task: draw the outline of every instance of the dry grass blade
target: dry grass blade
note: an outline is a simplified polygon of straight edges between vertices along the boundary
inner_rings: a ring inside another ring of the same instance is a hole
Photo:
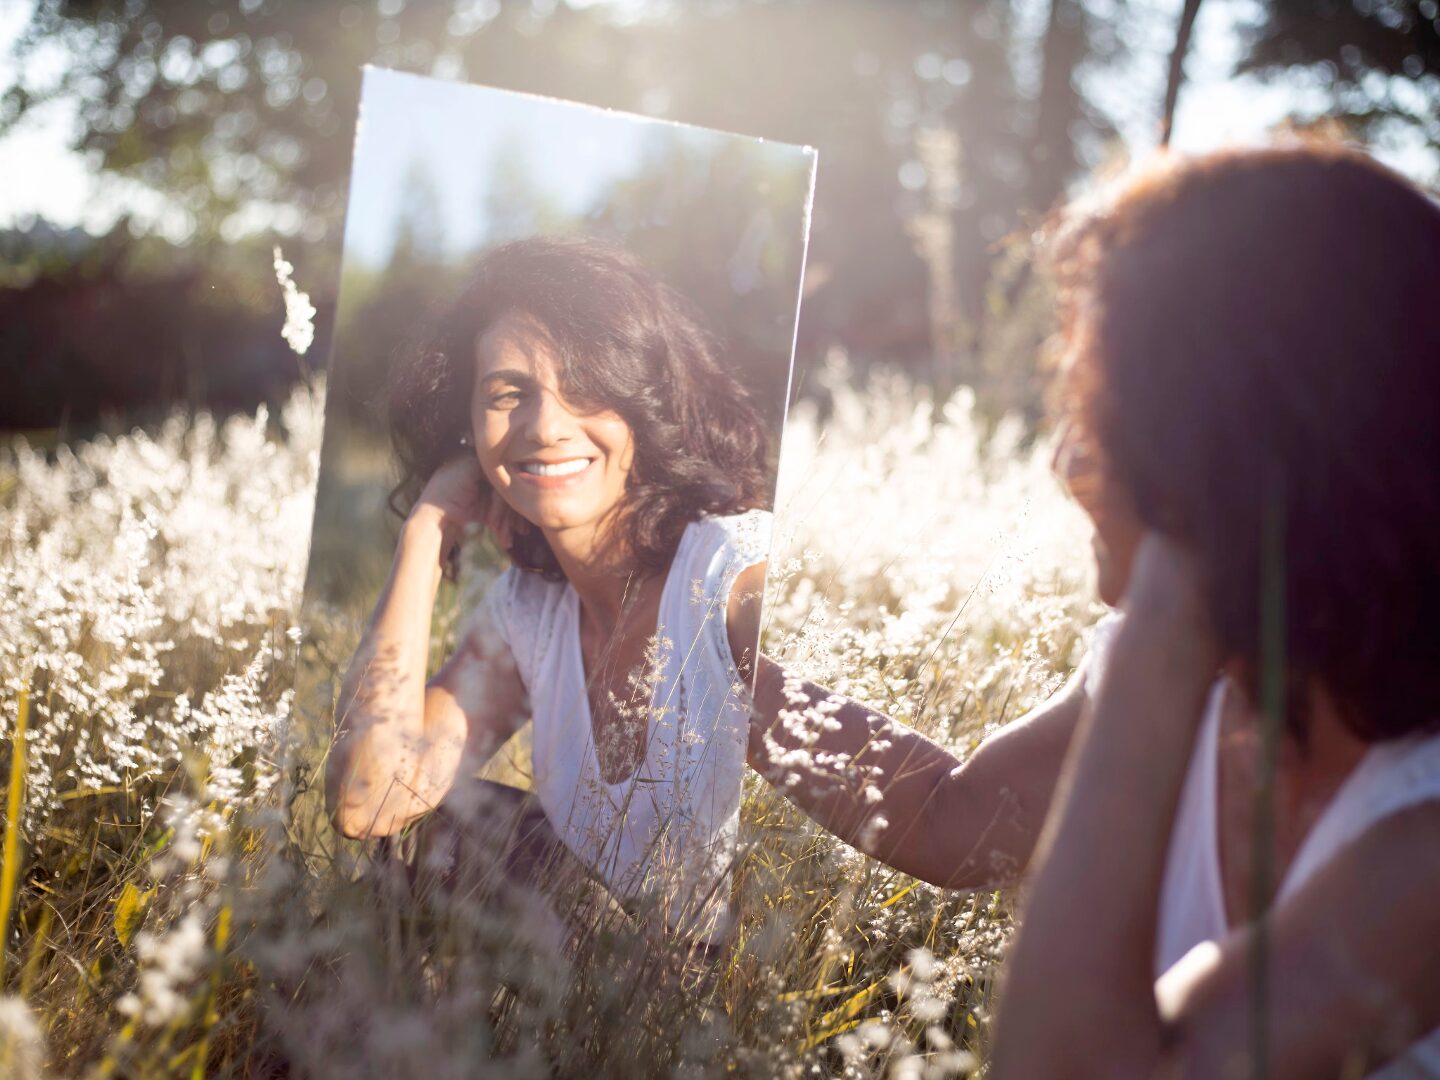
[[[11,765],[7,791],[7,812],[3,856],[3,863],[0,867],[0,987],[4,987],[9,947],[11,918],[20,874],[22,857],[20,827],[26,771],[25,755],[29,705],[29,690],[21,689],[19,696],[17,716],[11,739]]]

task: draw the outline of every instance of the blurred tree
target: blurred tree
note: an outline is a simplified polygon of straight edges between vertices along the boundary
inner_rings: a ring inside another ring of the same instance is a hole
[[[765,144],[726,142],[717,153],[712,147],[693,146],[668,131],[657,134],[637,172],[612,184],[588,214],[587,228],[620,240],[654,272],[698,307],[711,331],[722,332],[722,346],[778,426],[784,408],[786,371],[775,364],[775,357],[788,355],[794,330],[794,294],[776,296],[776,284],[797,282],[805,200],[804,178],[791,153],[775,156]]]
[[[606,6],[494,0],[278,3],[274,0],[39,0],[29,27],[16,46],[17,63],[58,44],[67,59],[62,74],[45,86],[15,85],[0,100],[0,124],[12,122],[41,99],[71,95],[81,106],[76,144],[104,167],[171,195],[192,217],[197,237],[234,237],[257,224],[318,241],[339,224],[360,63],[369,62],[663,115],[820,146],[824,163],[817,230],[828,228],[829,207],[851,227],[857,207],[889,234],[891,248],[904,239],[896,215],[915,211],[925,179],[911,143],[919,127],[948,124],[965,133],[970,190],[956,209],[968,268],[961,276],[974,299],[985,248],[1014,223],[1016,206],[1048,206],[1076,167],[1077,124],[1099,134],[1109,130],[1075,91],[1073,74],[1091,52],[1094,38],[1079,0],[1053,0],[1047,27],[1037,41],[1018,38],[1010,2],[743,0],[727,4],[655,5],[653,14],[621,26]],[[858,237],[856,247],[874,253],[873,238]]]
[[[336,342],[347,351],[342,363],[332,364],[329,391],[332,413],[337,410],[374,431],[384,430],[387,375],[394,351],[408,344],[415,328],[423,325],[429,311],[449,294],[458,272],[449,262],[445,248],[444,223],[438,205],[438,188],[425,160],[416,158],[406,166],[396,218],[396,231],[388,260],[382,267],[369,267],[352,260],[345,268],[344,307],[337,314]]]
[[[1257,20],[1248,28],[1248,51],[1238,70],[1268,77],[1294,77],[1295,68],[1305,68],[1312,82],[1326,92],[1327,108],[1305,120],[1327,115],[1348,123],[1368,142],[1421,145],[1440,153],[1440,4],[1435,0],[1264,0]]]
[[[24,77],[0,97],[0,133],[40,102],[63,96],[78,103],[76,146],[107,172],[125,175],[167,195],[188,213],[197,239],[232,239],[257,226],[319,242],[340,225],[362,63],[369,63],[620,105],[635,103],[609,64],[623,55],[625,41],[597,9],[575,10],[564,5],[480,0],[281,3],[274,0],[38,0],[30,22],[13,49],[18,69],[54,70],[55,63],[28,63],[58,50],[65,62],[56,75],[36,86]]]
[[[59,437],[84,437],[101,428],[114,431],[160,419],[171,405],[252,411],[259,402],[282,403],[303,368],[278,335],[284,316],[280,291],[273,278],[256,278],[249,268],[218,260],[202,260],[155,237],[135,237],[123,219],[104,237],[91,237],[80,229],[57,238],[43,225],[0,235],[0,250],[21,251],[22,259],[8,265],[12,272],[27,276],[22,287],[0,288],[0,385],[0,429],[58,429]],[[320,298],[319,335],[308,356],[322,362],[328,348],[329,301]],[[35,253],[47,241],[61,245],[47,258],[36,258]]]
[[[79,107],[76,143],[101,168],[159,191],[188,216],[193,247],[234,249],[246,237],[269,231],[305,240],[286,249],[319,301],[334,279],[360,65],[365,62],[578,100],[817,147],[820,157],[800,349],[811,356],[839,343],[858,355],[928,367],[937,331],[926,281],[944,284],[943,352],[975,351],[986,341],[987,289],[999,240],[1049,207],[1081,167],[1102,155],[1111,124],[1079,91],[1085,66],[1109,62],[1121,47],[1111,24],[1090,14],[1089,0],[778,0],[573,6],[560,0],[319,0],[301,5],[268,0],[40,0],[14,51],[23,78],[0,97],[0,131],[48,97],[70,97]],[[946,129],[959,134],[954,176],[931,177],[921,150],[922,132]],[[925,239],[941,206],[947,241],[938,247]],[[953,272],[935,276],[934,252],[948,252]]]
[[[1184,62],[1202,0],[1184,0],[1176,31],[1175,43],[1171,51],[1167,75],[1165,96],[1161,115],[1159,144],[1164,147],[1169,144],[1173,128],[1174,119],[1184,75]]]
[[[445,255],[444,226],[439,207],[439,191],[429,168],[423,160],[417,157],[408,164],[402,183],[403,187],[397,217],[397,226],[390,266],[405,269],[416,264],[441,261]]]
[[[1077,122],[1088,121],[1101,127],[1093,115],[1087,115],[1074,84],[1076,72],[1088,53],[1087,12],[1079,0],[1051,0],[1046,28],[1040,47],[1040,68],[1036,99],[1036,115],[1033,136],[1029,143],[1030,173],[1027,195],[1029,208],[1042,211],[1049,208],[1061,194],[1074,166],[1071,144],[1071,130]]]
[[[646,85],[668,88],[670,113],[694,122],[817,146],[819,165],[809,265],[820,284],[802,311],[802,344],[817,352],[836,342],[864,354],[927,365],[932,351],[925,271],[912,221],[931,212],[928,173],[917,144],[925,131],[946,127],[960,134],[961,169],[950,206],[955,297],[968,328],[961,345],[974,343],[996,242],[1054,200],[1079,167],[1082,143],[1106,138],[1110,125],[1079,97],[1074,76],[1079,66],[1116,48],[1072,0],[1054,0],[1070,13],[1035,26],[1036,3],[977,0],[961,4],[928,0],[895,0],[882,4],[854,0],[698,5],[668,25],[664,47],[645,49]]]

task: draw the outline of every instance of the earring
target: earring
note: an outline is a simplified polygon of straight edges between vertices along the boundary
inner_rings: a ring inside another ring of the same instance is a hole
[[[459,442],[462,447],[470,447],[470,436],[467,434],[461,436]]]

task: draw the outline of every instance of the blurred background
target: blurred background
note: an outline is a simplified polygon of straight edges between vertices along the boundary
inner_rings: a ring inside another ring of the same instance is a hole
[[[974,385],[986,410],[1038,417],[1043,403],[1038,342],[1047,330],[1043,290],[1029,275],[1024,239],[1046,210],[1105,164],[1150,151],[1173,120],[1173,143],[1185,149],[1260,138],[1276,124],[1334,123],[1418,180],[1434,184],[1440,135],[1440,31],[1435,0],[406,0],[0,0],[0,386],[0,427],[48,439],[143,423],[177,404],[226,413],[280,400],[304,371],[277,334],[284,312],[270,253],[278,241],[319,311],[317,340],[303,363],[324,366],[335,312],[349,163],[362,63],[485,83],[817,147],[819,166],[805,301],[799,331],[799,368],[838,347],[857,365],[896,364],[940,391]],[[448,252],[422,175],[413,176],[409,230],[377,257],[412,268],[388,283],[400,311],[425,287],[425,268]],[[504,183],[532,184],[519,160]]]

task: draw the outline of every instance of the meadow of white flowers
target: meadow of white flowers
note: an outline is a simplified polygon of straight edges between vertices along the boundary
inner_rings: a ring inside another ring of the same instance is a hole
[[[760,781],[750,785],[743,815],[749,846],[738,879],[742,934],[712,997],[671,993],[634,1000],[635,983],[658,985],[654,967],[626,967],[625,951],[645,944],[616,930],[583,969],[547,945],[545,926],[470,922],[452,910],[442,928],[469,951],[450,963],[405,955],[404,942],[436,938],[435,911],[378,906],[347,852],[302,850],[268,822],[281,788],[281,738],[292,695],[299,605],[314,494],[324,394],[302,387],[277,416],[173,418],[161,428],[39,453],[20,440],[0,449],[0,768],[21,811],[7,817],[6,871],[1,884],[0,1061],[55,1075],[273,1075],[279,1064],[400,1074],[420,1060],[432,1076],[536,1075],[707,1074],[943,1077],[971,1073],[983,1058],[990,986],[1010,925],[1003,896],[946,894],[883,868],[817,830]],[[880,708],[967,752],[984,733],[1041,701],[1077,663],[1098,608],[1090,592],[1086,526],[1049,474],[1049,447],[1009,421],[987,426],[966,392],[940,408],[898,374],[854,378],[838,358],[822,374],[828,405],[794,408],[785,434],[765,647],[799,673]],[[471,970],[480,939],[507,955],[504,993]],[[415,969],[420,989],[397,990],[399,972]]]
[[[219,424],[204,414],[192,422],[177,414],[153,435],[137,432],[40,454],[19,438],[0,457],[0,483],[5,489],[0,564],[0,732],[9,737],[22,690],[30,697],[24,832],[33,837],[54,808],[83,793],[152,776],[189,758],[204,764],[213,795],[228,804],[262,791],[275,778],[271,756],[282,710],[259,707],[267,666],[283,646],[304,572],[320,432],[319,399],[304,389],[284,409],[277,429],[265,410]],[[247,754],[255,764],[247,782],[233,764]]]

